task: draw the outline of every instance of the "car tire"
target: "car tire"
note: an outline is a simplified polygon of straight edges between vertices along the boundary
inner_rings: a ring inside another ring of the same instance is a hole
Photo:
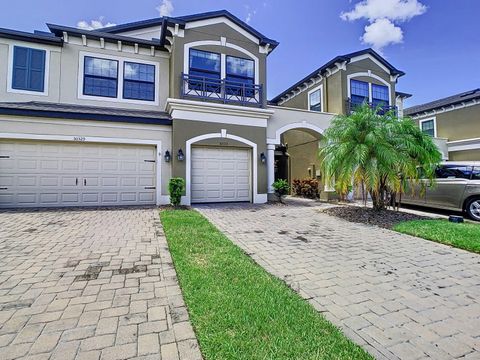
[[[466,204],[465,210],[469,218],[475,221],[479,221],[480,223],[480,198],[471,198]]]

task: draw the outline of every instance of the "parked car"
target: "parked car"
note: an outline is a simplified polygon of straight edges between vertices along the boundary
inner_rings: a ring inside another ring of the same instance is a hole
[[[480,221],[480,162],[467,161],[461,161],[457,162],[445,162],[438,166],[435,172],[436,176],[436,181],[434,185],[428,180],[421,180],[420,183],[412,184],[413,192],[409,189],[402,196],[402,203],[449,210],[465,212],[470,218],[476,221]]]

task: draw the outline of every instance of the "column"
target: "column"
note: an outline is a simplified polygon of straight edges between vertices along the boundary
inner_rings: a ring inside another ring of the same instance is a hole
[[[274,144],[267,144],[267,173],[268,189],[268,193],[273,195],[274,191],[272,185],[275,180],[274,163],[275,165],[275,149],[276,145]]]

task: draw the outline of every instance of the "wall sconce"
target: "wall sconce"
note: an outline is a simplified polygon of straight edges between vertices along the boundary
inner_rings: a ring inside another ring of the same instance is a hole
[[[165,152],[164,159],[166,163],[167,161],[167,163],[171,161],[171,155],[169,151],[167,149]]]
[[[260,155],[260,159],[262,163],[265,163],[266,161],[266,157],[264,153],[262,152]]]
[[[178,162],[179,161],[184,161],[185,157],[184,153],[183,153],[182,149],[179,149],[177,155]]]

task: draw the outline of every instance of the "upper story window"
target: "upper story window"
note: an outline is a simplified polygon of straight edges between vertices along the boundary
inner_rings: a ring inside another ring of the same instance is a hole
[[[118,78],[118,61],[87,56],[84,60],[84,87],[83,92],[86,95],[117,98]]]
[[[364,103],[365,102],[369,103],[369,84],[366,82],[355,80],[351,80],[351,98],[352,104],[356,105],[360,105]]]
[[[194,76],[198,76],[204,78],[220,79],[221,75],[221,59],[220,54],[198,50],[192,49],[190,51],[189,74]]]
[[[46,51],[38,49],[16,46],[13,47],[12,76],[11,88],[15,90],[19,90],[37,92],[41,93],[45,92],[45,83]]]
[[[149,101],[154,101],[155,93],[155,66],[146,64],[142,64],[130,62],[125,62],[124,67],[123,98],[128,99],[144,100]]]
[[[316,111],[321,112],[322,110],[322,100],[321,102],[322,93],[321,88],[317,88],[319,89],[315,89],[308,93],[308,102],[309,110],[312,111]]]
[[[226,89],[227,94],[253,96],[253,90],[252,86],[255,84],[254,64],[253,60],[245,59],[231,56],[227,56],[226,61],[226,78],[227,82]]]
[[[435,120],[433,119],[430,119],[426,120],[420,121],[420,127],[422,132],[431,136],[434,137],[436,136],[435,125]]]
[[[372,84],[372,103],[373,107],[382,106],[388,106],[389,104],[389,94],[388,87],[382,85]]]

